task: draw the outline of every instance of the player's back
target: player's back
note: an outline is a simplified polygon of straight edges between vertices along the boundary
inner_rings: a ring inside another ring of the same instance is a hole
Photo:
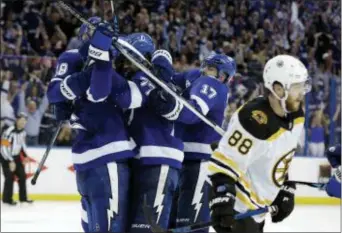
[[[182,95],[185,99],[192,99],[196,101],[202,111],[207,112],[206,117],[220,126],[223,122],[224,110],[227,104],[228,87],[215,78],[201,75],[199,71],[193,70],[185,76],[185,83],[187,87],[184,91]],[[191,124],[183,123],[176,123],[176,136],[179,137],[183,140],[184,144],[185,159],[189,160],[194,159],[209,159],[211,152],[210,144],[220,139],[220,135],[213,129],[201,120],[196,122]],[[199,90],[195,96],[193,90]]]
[[[131,110],[128,119],[129,131],[135,142],[139,148],[139,153],[140,163],[148,165],[161,164],[167,164],[176,168],[180,168],[183,160],[183,144],[181,140],[173,135],[174,129],[174,123],[157,114],[153,107],[147,104],[139,108]],[[144,84],[144,73],[139,72],[131,79],[139,86]]]

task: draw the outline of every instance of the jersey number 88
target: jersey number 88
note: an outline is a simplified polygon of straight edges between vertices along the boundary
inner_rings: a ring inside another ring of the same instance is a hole
[[[248,153],[253,144],[251,140],[246,138],[242,138],[242,133],[237,130],[235,130],[233,134],[232,134],[228,140],[228,144],[233,147],[239,146],[238,147],[238,151],[242,154],[244,155]]]

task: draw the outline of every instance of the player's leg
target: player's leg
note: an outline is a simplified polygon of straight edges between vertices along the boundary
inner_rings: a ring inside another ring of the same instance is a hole
[[[182,170],[181,170],[179,182],[179,194],[177,216],[176,223],[177,221],[177,226],[185,226],[191,224],[210,221],[209,207],[208,200],[209,185],[206,180],[208,175],[207,167],[208,163],[207,161],[184,161]],[[195,232],[208,232],[210,229],[204,229]]]
[[[88,219],[90,218],[90,214],[87,210],[91,209],[90,208],[90,204],[88,198],[84,197],[82,197],[81,200],[81,222],[82,228],[84,232],[90,232],[89,230]]]
[[[154,209],[154,219],[156,220],[157,224],[164,228],[168,228],[172,205],[173,198],[177,185],[179,173],[178,169],[175,169],[166,165],[156,165],[152,166],[140,166],[136,169],[134,169],[133,187],[133,197],[132,214],[130,222],[130,232],[152,232],[145,218],[143,210],[144,197],[146,196],[148,205]]]
[[[16,160],[16,168],[15,173],[18,178],[19,188],[19,201],[22,202],[26,202],[27,200],[26,180],[26,175],[24,167],[22,162],[21,162],[20,159]]]
[[[5,179],[3,193],[2,201],[5,203],[11,204],[13,203],[14,205],[13,198],[13,192],[14,174],[10,171],[9,166],[9,162],[7,161],[1,161],[2,168],[4,175]]]
[[[253,218],[250,217],[248,218],[236,221],[233,226],[232,229],[231,233],[262,233],[263,231],[264,226],[264,222],[259,223],[255,222]]]
[[[85,201],[84,202],[86,207],[88,222],[88,231],[93,232],[97,231],[104,232],[125,232],[126,228],[128,211],[128,202],[127,197],[129,194],[129,178],[130,172],[127,163],[121,163],[111,162],[106,165],[94,169],[90,169],[87,171],[78,171],[77,174],[78,189]]]

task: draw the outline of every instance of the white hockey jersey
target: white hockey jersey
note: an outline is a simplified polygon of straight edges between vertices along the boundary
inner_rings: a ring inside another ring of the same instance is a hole
[[[295,153],[304,124],[304,114],[302,110],[289,114],[286,118],[282,118],[276,115],[271,108],[267,97],[259,97],[247,103],[234,113],[229,124],[227,131],[219,143],[218,148],[214,151],[209,164],[209,170],[211,174],[219,173],[223,173],[233,178],[236,182],[236,201],[234,209],[239,212],[244,212],[262,207],[269,206],[273,202],[286,178],[291,161]],[[254,219],[258,222],[264,221],[265,214],[254,216]]]

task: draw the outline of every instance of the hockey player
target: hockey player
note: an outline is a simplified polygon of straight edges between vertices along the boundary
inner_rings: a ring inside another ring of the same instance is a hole
[[[331,165],[335,170],[333,175],[326,186],[326,191],[328,195],[334,197],[341,198],[341,145],[339,144],[337,145],[329,148],[326,153],[328,159]]]
[[[128,125],[130,134],[137,145],[137,160],[134,161],[132,174],[133,178],[132,203],[131,218],[129,224],[129,232],[152,232],[144,215],[143,208],[145,197],[147,202],[154,210],[154,216],[158,224],[165,228],[169,227],[168,226],[173,197],[177,186],[179,172],[183,159],[183,145],[182,141],[173,135],[173,123],[159,115],[156,112],[150,105],[150,97],[156,94],[156,87],[148,78],[144,73],[136,68],[128,61],[127,65],[124,63],[120,65],[125,67],[126,77],[137,86],[142,93],[142,107],[129,111],[128,118]],[[143,55],[153,63],[155,75],[167,82],[173,73],[172,62],[171,55],[165,50],[159,50],[155,51],[155,47],[151,37],[144,33],[135,33],[124,38]]]
[[[89,46],[85,55],[80,51],[69,51],[61,55],[59,59],[55,78],[51,81],[48,94],[51,103],[67,105],[68,100],[73,102],[73,113],[71,117],[72,127],[79,130],[72,147],[72,158],[76,172],[78,190],[82,197],[81,203],[85,214],[82,219],[82,225],[85,231],[90,232],[98,231],[103,232],[126,232],[126,227],[129,201],[127,197],[129,193],[130,170],[127,161],[134,156],[133,150],[134,144],[130,139],[126,129],[122,110],[109,98],[114,80],[122,78],[112,68],[112,62],[113,56],[110,48],[114,30],[107,24],[98,23],[95,32],[91,33],[87,27],[84,33],[85,37],[89,34]],[[88,57],[95,62],[83,71],[81,69],[84,62],[84,57]],[[65,106],[58,105],[58,113],[70,113],[71,109]]]
[[[304,114],[302,108],[302,104],[305,95],[311,88],[309,82],[307,68],[297,59],[288,55],[279,55],[269,60],[264,67],[263,78],[267,92],[265,96],[256,98],[248,102],[235,112],[230,121],[227,131],[220,141],[210,160],[209,168],[212,187],[210,202],[211,219],[215,230],[220,233],[230,232],[239,233],[263,232],[265,214],[258,215],[251,218],[235,221],[233,216],[237,213],[242,213],[250,210],[272,205],[277,207],[278,211],[272,215],[272,222],[280,222],[290,215],[294,208],[294,195],[295,187],[287,182],[287,173],[303,129],[304,121]]]
[[[160,104],[154,104],[159,107],[159,112],[167,119],[171,121],[177,121],[175,129],[175,135],[183,140],[184,146],[184,151],[185,155],[182,169],[180,174],[177,203],[175,202],[177,215],[176,222],[177,227],[200,222],[205,222],[209,221],[208,192],[209,185],[207,182],[208,169],[207,165],[211,154],[211,149],[210,144],[220,139],[220,135],[190,111],[172,97],[168,95],[166,100],[169,104],[162,103],[164,99],[161,99]],[[208,118],[220,126],[223,120],[224,110],[227,104],[228,88],[226,84],[230,77],[234,76],[236,69],[235,61],[228,56],[216,54],[206,58],[203,63],[200,69],[193,70],[175,75],[172,80],[176,85],[184,90],[182,96],[186,99],[199,111]],[[208,229],[199,231],[200,232],[208,232]]]

